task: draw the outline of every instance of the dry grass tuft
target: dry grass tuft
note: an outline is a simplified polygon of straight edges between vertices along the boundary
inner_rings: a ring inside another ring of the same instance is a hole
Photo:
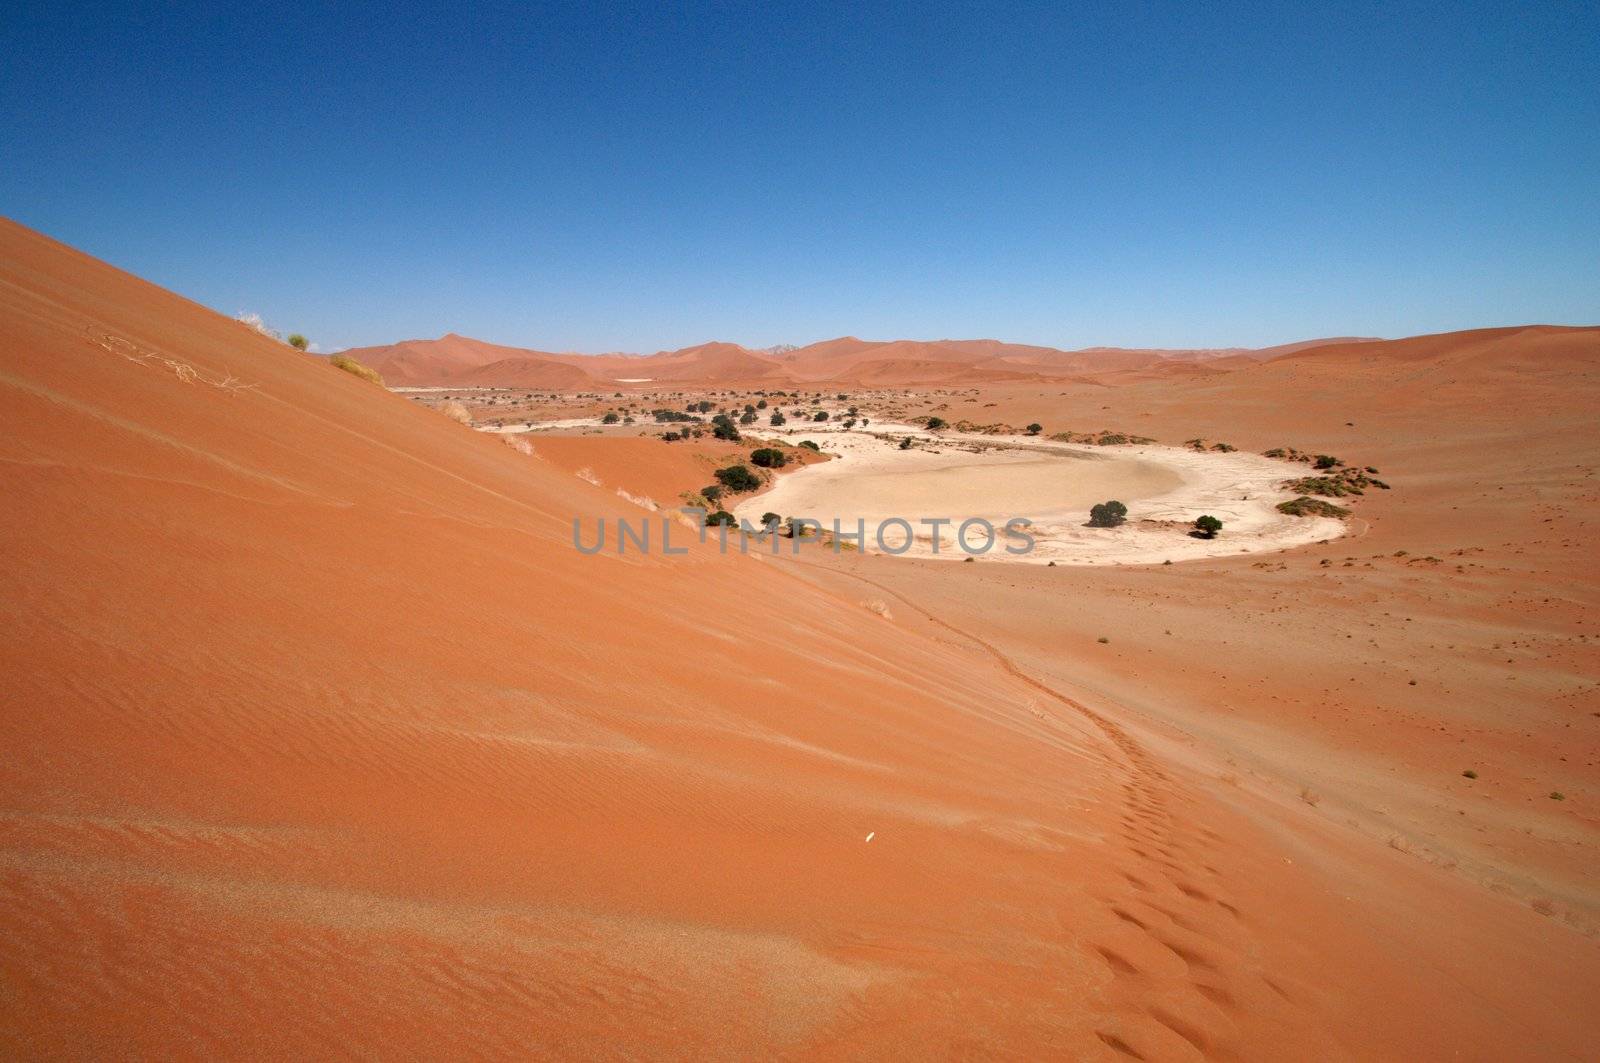
[[[341,354],[330,356],[329,364],[339,369],[356,376],[368,382],[383,387],[384,383],[380,374],[375,370],[353,359]]]
[[[464,404],[456,400],[450,400],[437,407],[440,412],[451,419],[463,424],[470,425],[473,419],[471,413]]]

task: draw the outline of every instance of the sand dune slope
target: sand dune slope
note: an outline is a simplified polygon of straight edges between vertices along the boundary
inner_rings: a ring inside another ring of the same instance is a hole
[[[571,518],[640,513],[612,494],[8,222],[0,226],[1,601],[0,1052],[9,1057],[663,1057],[1334,1058],[1391,1054],[1574,1055],[1583,1041],[1560,1020],[1593,990],[1575,946],[1504,916],[1479,953],[1495,974],[1435,968],[1444,952],[1399,948],[1393,972],[1378,963],[1403,913],[1356,906],[1175,774],[1115,722],[1051,693],[985,646],[899,605],[818,590],[778,565],[693,549],[684,557],[578,556],[569,545]],[[1533,954],[1570,977],[1532,993],[1525,976]]]

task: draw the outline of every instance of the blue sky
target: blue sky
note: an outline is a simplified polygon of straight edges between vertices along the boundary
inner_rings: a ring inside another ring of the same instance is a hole
[[[853,334],[876,338],[991,337],[1053,345],[1257,346],[1334,333],[1393,336],[1509,323],[1600,323],[1600,4],[1320,4],[599,5],[271,4],[243,12],[226,5],[9,4],[0,26],[0,211],[226,313],[249,310],[331,348],[455,332],[544,349],[653,351],[717,338],[759,346]]]

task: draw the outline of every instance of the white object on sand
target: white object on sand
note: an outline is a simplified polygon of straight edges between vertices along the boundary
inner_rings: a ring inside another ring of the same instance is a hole
[[[875,831],[869,833],[866,837],[865,842],[870,843],[875,836]]]

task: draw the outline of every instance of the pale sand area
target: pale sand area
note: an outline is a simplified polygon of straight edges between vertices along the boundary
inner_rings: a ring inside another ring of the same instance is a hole
[[[1278,486],[1302,467],[1252,454],[1204,452],[1159,445],[1100,447],[1060,443],[1028,437],[928,433],[914,426],[873,422],[866,430],[812,423],[780,436],[788,443],[810,438],[835,459],[782,476],[769,490],[740,501],[733,514],[754,524],[764,512],[813,518],[831,530],[835,518],[848,534],[860,519],[867,522],[866,550],[881,553],[875,529],[887,517],[909,520],[918,533],[906,555],[961,560],[967,555],[954,545],[955,524],[976,516],[999,526],[1012,518],[1027,518],[1037,545],[1026,555],[1007,554],[1003,538],[984,559],[1063,564],[1143,564],[1279,550],[1338,537],[1348,530],[1339,519],[1286,517],[1274,507],[1294,495]],[[1090,505],[1113,498],[1129,508],[1128,523],[1111,530],[1085,527]],[[1222,519],[1225,531],[1212,541],[1189,536],[1193,521],[1204,513]],[[920,522],[940,518],[953,522],[941,532],[941,549],[934,554],[931,528]],[[905,539],[898,524],[885,531],[884,542],[893,553]],[[967,541],[977,549],[985,542],[982,531],[974,528]],[[918,443],[910,450],[899,449],[899,439],[910,434]]]

